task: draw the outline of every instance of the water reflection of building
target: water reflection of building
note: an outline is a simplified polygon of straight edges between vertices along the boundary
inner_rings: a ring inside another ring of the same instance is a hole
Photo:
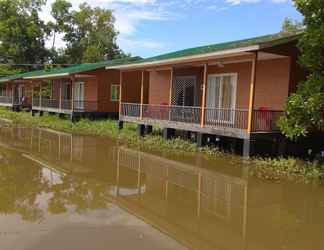
[[[118,188],[126,184],[138,189],[137,194],[124,196],[117,192],[119,202],[147,221],[174,236],[179,240],[194,248],[205,249],[244,249],[246,233],[247,199],[247,181],[241,178],[228,176],[156,156],[124,148],[119,148],[118,153],[117,177]]]

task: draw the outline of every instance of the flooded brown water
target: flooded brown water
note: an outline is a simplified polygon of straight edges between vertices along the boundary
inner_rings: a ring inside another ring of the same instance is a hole
[[[121,146],[115,141],[103,138],[65,134],[50,131],[24,128],[13,128],[1,126],[0,131],[0,250],[48,250],[147,249],[174,249],[275,250],[324,249],[324,189],[321,185],[313,184],[277,183],[266,182],[249,177],[239,162],[231,162],[227,159],[207,160],[200,156],[187,158],[171,155],[159,155],[138,151]]]

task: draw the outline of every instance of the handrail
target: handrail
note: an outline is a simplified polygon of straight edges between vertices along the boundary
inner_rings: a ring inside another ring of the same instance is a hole
[[[122,103],[121,116],[126,116],[134,117],[138,119],[145,119],[166,121],[173,122],[181,122],[193,124],[197,124],[200,123],[202,107],[196,106],[183,106],[171,105],[151,104],[129,103]],[[241,109],[213,108],[205,107],[205,127],[217,127],[238,129],[247,130],[248,118],[248,109]],[[263,110],[255,109],[253,114],[253,132],[267,132],[278,131],[278,128],[276,124],[278,119],[283,113],[282,111],[272,110]],[[143,112],[142,117],[140,117],[141,111],[142,108]]]

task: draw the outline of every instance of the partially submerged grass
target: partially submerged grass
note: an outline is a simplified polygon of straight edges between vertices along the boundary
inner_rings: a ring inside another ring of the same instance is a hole
[[[62,119],[55,115],[33,116],[29,113],[21,112],[20,113],[8,111],[9,110],[0,107],[0,118],[11,120],[15,126],[21,124],[27,127],[32,127],[45,128],[82,135],[106,136],[120,140],[130,146],[139,147],[145,150],[182,154],[202,153],[206,157],[210,158],[223,157],[229,157],[231,156],[215,148],[209,147],[200,148],[195,144],[190,141],[184,140],[179,138],[175,138],[170,140],[164,140],[161,136],[159,130],[155,130],[152,135],[148,135],[143,138],[139,137],[137,133],[137,129],[135,124],[125,123],[123,129],[119,131],[117,121],[109,120],[104,120],[92,121],[85,119],[73,123],[67,119]],[[262,179],[274,181],[285,180],[302,181],[307,182],[311,180],[318,180],[324,176],[324,165],[317,162],[307,162],[293,158],[253,158],[245,162],[249,169],[249,174]]]
[[[252,166],[250,170],[250,174],[259,178],[274,181],[279,181],[283,179],[292,181],[297,182],[308,182],[312,180],[318,180],[323,178],[324,172],[324,165],[318,162],[309,162],[301,160],[294,158],[281,158],[254,158],[252,161]]]

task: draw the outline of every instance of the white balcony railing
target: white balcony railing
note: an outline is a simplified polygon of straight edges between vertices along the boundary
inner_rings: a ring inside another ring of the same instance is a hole
[[[163,105],[156,105],[132,103],[122,103],[121,112],[121,117],[129,117],[136,118],[139,120],[143,119],[150,120],[155,120],[173,122],[180,122],[192,124],[201,124],[202,111],[202,107],[173,106]],[[246,130],[248,125],[248,109],[229,109],[209,108],[205,108],[205,119],[203,123],[204,126],[215,127],[239,129]],[[254,110],[253,115],[253,131],[259,132],[264,131],[275,131],[279,129],[276,125],[278,119],[283,113],[282,111],[262,110]]]

